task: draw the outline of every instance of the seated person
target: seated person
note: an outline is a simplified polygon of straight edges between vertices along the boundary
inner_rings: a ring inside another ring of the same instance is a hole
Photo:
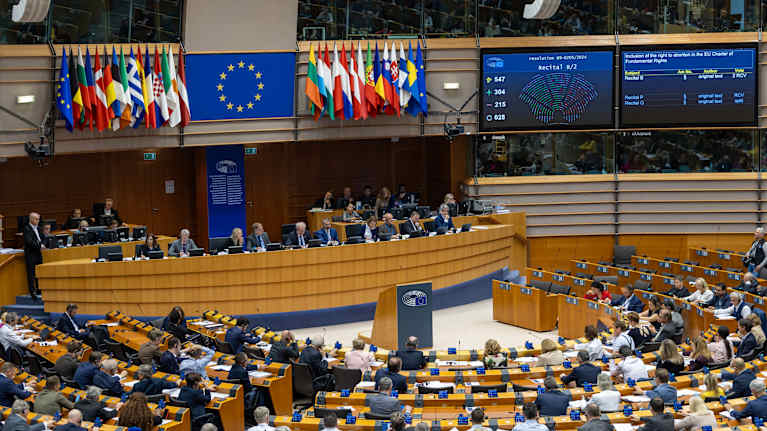
[[[375,208],[376,200],[376,196],[372,192],[372,187],[366,184],[363,189],[363,194],[358,199],[362,204],[363,208],[366,207],[371,210]]]
[[[61,387],[59,377],[54,375],[47,378],[45,388],[37,394],[34,400],[34,412],[52,416],[57,414],[61,414],[63,408],[70,410],[75,406],[69,399],[59,392]]]
[[[159,362],[163,352],[161,351],[159,346],[162,344],[164,336],[163,330],[155,329],[151,329],[147,335],[149,340],[142,345],[140,347],[138,351],[138,358],[141,364],[146,364],[152,366],[154,363]]]
[[[754,371],[746,368],[745,361],[741,358],[734,358],[731,362],[731,366],[735,372],[733,373],[727,371],[723,371],[720,375],[720,377],[723,381],[732,380],[733,382],[732,388],[726,393],[726,398],[736,398],[745,397],[750,394],[749,385],[756,377]]]
[[[647,368],[642,360],[635,355],[633,350],[626,345],[624,345],[619,348],[618,354],[623,360],[617,363],[613,360],[610,361],[610,375],[616,377],[625,382],[629,379],[636,381],[649,379]]]
[[[407,380],[405,376],[399,374],[401,368],[402,362],[400,358],[393,356],[388,359],[387,367],[377,370],[373,380],[376,382],[375,390],[379,390],[379,383],[384,378],[389,378],[393,383],[393,389],[399,391],[397,392],[403,394],[407,393]]]
[[[402,360],[402,365],[401,369],[406,371],[415,370],[422,370],[426,365],[426,361],[422,351],[417,350],[418,339],[414,336],[409,336],[406,342],[406,350],[398,350],[395,355]]]
[[[306,224],[303,222],[297,222],[295,225],[295,230],[288,235],[286,245],[295,247],[306,248],[311,238],[309,234],[306,231]]]
[[[99,352],[91,352],[88,358],[88,361],[80,363],[74,375],[74,381],[78,384],[81,389],[94,385],[93,381],[95,373],[100,368],[102,360],[104,359],[104,355]]]
[[[572,400],[572,396],[568,391],[567,393],[560,391],[557,382],[553,376],[547,376],[544,381],[545,392],[538,394],[535,404],[542,416],[560,416],[566,414],[569,406],[569,402]]]
[[[722,395],[726,397],[726,393],[719,385],[720,380],[720,376],[716,374],[712,373],[707,373],[704,378],[704,383],[706,390],[701,392],[700,396],[705,400],[712,399],[719,400]]]
[[[661,342],[667,339],[673,340],[674,339],[682,334],[684,330],[684,323],[681,317],[677,317],[670,310],[665,309],[660,311],[660,322],[662,326],[653,339],[656,342]]]
[[[754,398],[753,400],[748,401],[745,408],[739,411],[733,409],[731,405],[727,404],[725,405],[725,409],[730,412],[730,415],[734,418],[738,420],[749,418],[753,419],[758,417],[763,421],[767,421],[767,394],[765,394],[765,381],[753,379],[749,384],[749,389]]]
[[[537,356],[537,361],[535,366],[539,367],[546,366],[560,366],[564,361],[564,355],[557,344],[551,339],[547,338],[541,341],[541,354]]]
[[[503,351],[502,353],[500,344],[494,339],[488,339],[485,344],[484,350],[483,361],[485,368],[490,369],[508,366],[508,360],[506,355]]]
[[[727,307],[714,310],[714,315],[718,317],[721,316],[727,316],[734,317],[737,321],[748,317],[751,313],[751,308],[742,300],[742,294],[735,292],[730,292],[729,297],[730,297],[731,305]]]
[[[702,304],[712,312],[717,309],[722,309],[731,306],[729,295],[727,293],[726,288],[723,284],[719,284],[714,286],[714,295],[711,300],[704,304]]]
[[[641,346],[647,340],[652,337],[652,334],[649,325],[645,326],[641,325],[639,314],[635,312],[629,312],[627,316],[629,327],[628,334],[633,340],[635,346]]]
[[[600,282],[596,281],[592,281],[590,290],[586,292],[584,297],[589,300],[602,302],[607,304],[611,303],[612,299],[611,295],[608,289]]]
[[[234,354],[242,352],[245,343],[251,344],[255,344],[260,341],[260,337],[250,335],[247,331],[250,324],[247,318],[242,317],[237,319],[237,324],[226,331],[225,338],[225,342],[229,343],[232,349]]]
[[[4,323],[0,327],[0,343],[6,351],[13,347],[24,349],[35,340],[31,337],[25,339],[25,334],[19,333],[15,328],[18,321],[17,313],[13,312],[5,312]]]
[[[598,333],[596,327],[592,325],[587,325],[584,329],[584,335],[588,342],[586,343],[577,343],[573,346],[575,350],[586,351],[589,356],[589,360],[593,361],[601,359],[605,354],[601,340],[598,336]]]
[[[635,350],[636,347],[633,338],[630,337],[629,332],[628,325],[625,321],[621,320],[617,320],[614,324],[614,336],[612,340],[612,348],[613,352],[618,352],[623,345],[628,346],[631,350]]]
[[[119,418],[117,425],[127,429],[133,427],[139,428],[142,431],[152,431],[158,425],[162,424],[162,418],[158,415],[162,412],[159,408],[153,411],[149,408],[146,395],[140,392],[136,392],[131,394],[127,401],[119,408],[118,413]],[[180,390],[183,392],[183,388]]]
[[[77,228],[79,232],[87,232],[89,225],[88,221],[84,219],[82,220],[81,220]]]
[[[111,358],[102,361],[100,369],[95,372],[92,384],[100,388],[110,395],[120,397],[123,393],[123,388],[120,380],[127,375],[127,371],[123,371],[119,374],[117,374],[117,361]]]
[[[76,371],[80,363],[78,357],[80,355],[82,348],[82,344],[78,341],[73,340],[66,344],[67,352],[56,361],[54,368],[58,375],[69,380],[73,380]]]
[[[324,218],[322,221],[322,228],[314,233],[314,238],[321,240],[323,244],[332,245],[337,245],[339,242],[338,234],[336,229],[332,227],[331,220],[328,218]]]
[[[344,208],[344,212],[343,210],[342,217],[344,222],[350,222],[352,221],[361,219],[360,215],[355,211],[355,208],[353,203],[348,203]]]
[[[544,424],[538,423],[538,410],[535,403],[531,402],[526,402],[523,406],[523,413],[525,421],[515,425],[512,431],[549,431],[549,428]]]
[[[247,237],[246,241],[247,249],[251,251],[265,250],[268,243],[270,243],[270,239],[268,233],[264,231],[262,223],[257,222],[252,224],[252,233]]]
[[[363,239],[367,241],[375,241],[378,237],[377,219],[374,215],[369,217],[365,224],[363,225],[362,234]]]
[[[148,233],[145,240],[145,244],[140,244],[136,253],[136,257],[149,257],[149,251],[161,251],[159,243],[156,236],[152,233]]]
[[[408,192],[407,192],[405,184],[400,184],[398,188],[398,193],[392,197],[394,207],[401,207],[402,205],[416,203],[414,195]]]
[[[182,307],[178,306],[174,306],[167,316],[163,320],[162,329],[165,331],[170,333],[184,343],[186,340],[186,335],[189,330],[188,330],[185,318],[185,313]]]
[[[713,363],[712,357],[707,344],[704,338],[700,336],[696,336],[691,342],[692,350],[689,356],[690,360],[691,360],[687,368],[688,371],[694,371],[699,370]]]
[[[72,210],[72,214],[68,217],[67,221],[64,226],[65,229],[79,229],[79,220],[78,219],[83,218],[81,208],[76,208]]]
[[[234,356],[234,363],[231,367],[226,380],[238,380],[240,385],[242,385],[246,395],[252,391],[253,387],[248,372],[251,371],[257,371],[265,368],[265,365],[249,365],[247,354],[240,352]]]
[[[179,400],[186,402],[189,406],[191,418],[193,421],[197,418],[206,414],[205,408],[211,399],[210,391],[204,385],[201,374],[191,372],[185,376],[186,385],[182,387],[178,397]]]
[[[582,387],[586,383],[596,384],[598,375],[601,373],[601,368],[590,363],[589,355],[586,351],[582,350],[578,352],[577,361],[579,365],[572,370],[569,375],[561,374],[560,377],[562,383],[571,387]]]
[[[400,227],[400,229],[403,235],[409,235],[413,236],[414,232],[419,232],[422,236],[425,232],[422,226],[419,221],[420,217],[419,213],[416,211],[412,211],[408,220],[403,223]]]
[[[190,231],[187,229],[181,229],[180,234],[180,238],[172,242],[169,248],[168,256],[183,257],[189,256],[189,250],[198,248],[194,241],[190,237]]]
[[[364,351],[365,344],[363,340],[359,338],[355,338],[353,341],[352,350],[345,353],[344,364],[347,369],[358,369],[363,371],[363,372],[371,370],[372,364],[375,360],[373,353]]]
[[[86,391],[86,395],[74,404],[74,408],[82,412],[83,420],[90,422],[94,422],[96,418],[100,418],[104,422],[105,422],[117,416],[120,405],[115,409],[106,409],[104,403],[100,401],[101,389],[95,386],[89,386]]]
[[[197,373],[204,377],[207,377],[206,367],[209,362],[213,359],[215,352],[211,349],[201,346],[197,346],[190,349],[188,352],[189,357],[182,360],[179,365],[179,372],[184,374],[193,373]]]
[[[714,297],[714,293],[703,278],[696,278],[695,285],[696,291],[684,298],[689,302],[699,305],[707,304]]]
[[[83,326],[85,325],[78,324],[75,318],[79,308],[77,304],[73,303],[67,305],[66,309],[57,322],[56,329],[74,338],[81,340],[85,339],[90,331]]]
[[[664,412],[665,409],[664,400],[658,397],[655,397],[650,400],[649,406],[653,416],[644,416],[635,420],[645,424],[637,429],[637,431],[669,431],[674,430],[674,415]],[[632,422],[634,422],[635,418],[632,418]]]
[[[182,352],[180,348],[181,343],[177,337],[173,336],[167,341],[167,350],[161,354],[159,362],[158,371],[170,374],[179,374],[180,370],[179,369],[180,357]]]
[[[322,198],[317,200],[314,205],[314,208],[319,208],[325,210],[331,210],[335,208],[335,204],[332,191],[327,191]]]
[[[100,214],[95,214],[96,219],[100,222],[102,219],[106,219],[110,218],[117,221],[119,225],[122,225],[122,222],[120,218],[117,210],[114,206],[114,201],[110,198],[106,198],[105,200],[103,209]]]
[[[439,208],[439,214],[435,217],[434,222],[434,227],[435,231],[440,228],[444,228],[448,230],[455,230],[455,228],[452,217],[450,217],[448,205],[443,203]]]
[[[644,305],[639,298],[635,295],[634,291],[634,287],[631,285],[626,285],[621,288],[622,298],[617,298],[612,301],[611,305],[619,308],[623,311],[633,311],[639,313],[644,309]]]
[[[754,324],[748,319],[741,319],[738,323],[738,334],[741,338],[741,340],[737,347],[737,352],[736,357],[747,357],[752,355],[758,347],[755,336],[751,331]]]
[[[591,397],[590,402],[598,405],[601,411],[608,412],[615,412],[619,410],[621,395],[614,387],[609,374],[602,373],[598,376],[597,385],[600,391]]]
[[[336,200],[336,204],[335,209],[345,209],[350,204],[354,205],[355,201],[352,195],[351,188],[347,186],[348,187],[344,187],[342,196]]]
[[[739,286],[735,287],[735,289],[743,291],[754,294],[762,295],[762,289],[758,282],[758,280],[751,272],[746,272],[743,277],[743,282]]]
[[[16,384],[14,380],[19,371],[18,367],[14,364],[10,362],[4,362],[0,368],[0,406],[9,407],[11,406],[16,398],[23,400],[30,397],[31,393],[27,391],[22,383]]]
[[[635,394],[640,395],[644,395],[652,399],[655,398],[660,398],[664,404],[673,404],[677,399],[677,392],[676,388],[668,384],[670,376],[669,372],[665,368],[656,369],[655,380],[656,385],[651,391],[643,391],[637,387],[635,390]]]
[[[299,362],[308,365],[312,372],[313,377],[315,378],[329,373],[327,360],[326,360],[322,350],[324,343],[324,337],[321,335],[316,335],[310,338],[310,344],[306,346],[301,352],[299,356]]]
[[[685,369],[685,365],[684,360],[673,340],[669,339],[664,339],[659,348],[658,360],[656,364],[656,370],[662,368],[667,370],[671,374],[678,374]]]
[[[279,341],[273,342],[270,350],[269,351],[269,356],[274,362],[285,363],[289,363],[299,358],[298,347],[293,335],[290,331],[284,330],[281,334]]]
[[[576,429],[579,431],[614,431],[615,429],[608,419],[602,419],[602,413],[600,407],[595,403],[588,403],[585,408],[585,412],[586,424]]]
[[[675,276],[673,283],[674,283],[672,288],[665,292],[663,292],[664,295],[681,298],[687,298],[690,294],[689,290],[686,287],[683,278],[680,276]]]
[[[393,222],[393,215],[387,212],[383,216],[382,221],[383,219],[383,224],[378,227],[378,235],[384,234],[388,234],[395,238],[399,236],[396,225]]]
[[[387,377],[382,377],[377,383],[377,389],[380,393],[372,395],[368,399],[368,404],[371,413],[378,415],[390,415],[395,412],[402,410],[399,399],[391,396],[393,385],[391,378]],[[412,407],[407,404],[404,408],[406,412],[412,411]]]
[[[138,367],[138,382],[134,384],[131,392],[141,392],[148,396],[161,394],[164,389],[173,389],[179,386],[175,383],[164,379],[153,378],[153,369],[152,365],[144,364]]]
[[[237,246],[243,247],[243,250],[245,250],[245,242],[243,234],[242,229],[238,227],[234,227],[227,243],[226,248],[230,247]]]

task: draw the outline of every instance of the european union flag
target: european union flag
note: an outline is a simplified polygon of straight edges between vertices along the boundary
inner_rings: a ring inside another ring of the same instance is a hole
[[[65,125],[68,131],[72,132],[74,127],[72,102],[70,86],[70,81],[68,64],[66,50],[62,49],[62,56],[60,73],[56,88],[56,105],[65,121]]]
[[[192,121],[199,120],[242,119],[257,118],[288,117],[294,116],[295,53],[243,53],[241,54],[188,54],[185,58],[186,66],[187,86],[191,99],[197,101],[192,116]]]

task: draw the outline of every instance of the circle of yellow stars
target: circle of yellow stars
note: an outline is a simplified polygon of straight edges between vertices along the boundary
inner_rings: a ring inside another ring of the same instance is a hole
[[[242,112],[246,109],[249,110],[254,109],[255,103],[253,102],[261,102],[262,96],[257,90],[264,90],[264,84],[262,81],[262,72],[254,70],[256,69],[255,64],[247,64],[241,60],[238,63],[230,64],[226,67],[226,71],[219,74],[219,81],[216,87],[219,94],[218,99],[220,102],[225,103],[227,110],[232,110],[236,109],[237,112]],[[253,97],[253,100],[249,99],[245,105],[239,104],[235,106],[224,92],[226,80],[231,73],[235,72],[235,69],[250,72],[254,72],[255,77],[258,81],[256,88],[256,93]]]
[[[61,89],[62,82],[65,82],[65,78],[60,78],[60,82],[57,85],[57,97],[62,105],[65,104],[64,98],[63,98],[61,93],[62,87]],[[66,108],[67,110],[71,109],[71,105],[67,103]],[[66,76],[67,80],[69,77],[69,73],[67,73]]]

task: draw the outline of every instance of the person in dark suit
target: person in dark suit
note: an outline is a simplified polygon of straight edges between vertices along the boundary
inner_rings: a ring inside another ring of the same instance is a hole
[[[268,243],[270,243],[270,239],[268,233],[265,232],[261,223],[256,222],[252,224],[252,233],[248,236],[246,241],[247,249],[251,251],[265,250]]]
[[[253,365],[247,365],[248,359],[247,354],[240,352],[234,356],[234,363],[231,367],[227,377],[228,380],[238,380],[243,387],[245,394],[248,394],[253,388],[253,387],[248,374],[249,371],[256,371],[265,368],[265,366]]]
[[[407,392],[407,381],[406,377],[399,374],[402,364],[402,360],[398,357],[395,356],[388,359],[387,368],[382,368],[376,371],[374,378],[376,384],[375,388],[379,391],[379,384],[382,378],[389,378],[393,383],[393,389],[403,394]]]
[[[181,229],[179,239],[174,240],[169,247],[168,255],[178,257],[185,257],[189,255],[189,251],[198,247],[190,237],[190,231],[187,229]]]
[[[163,379],[153,378],[153,369],[151,365],[144,364],[140,366],[139,365],[138,374],[139,381],[133,385],[132,392],[141,392],[148,396],[153,395],[161,394],[164,389],[173,389],[179,386],[177,384]]]
[[[405,184],[400,184],[398,188],[398,192],[393,198],[393,206],[397,207],[401,207],[403,205],[408,204],[415,203],[415,197],[411,193],[407,192]]]
[[[742,283],[733,288],[743,291],[754,294],[761,294],[758,292],[762,291],[762,287],[759,285],[758,280],[752,273],[746,272],[743,277]]]
[[[767,421],[767,394],[765,394],[765,383],[761,380],[754,379],[749,385],[749,388],[754,399],[747,402],[746,407],[740,411],[734,410],[731,405],[725,403],[725,409],[730,412],[731,416],[738,420],[746,418],[760,418],[764,421]]]
[[[434,220],[434,227],[436,231],[440,228],[444,228],[447,230],[454,230],[455,228],[452,217],[450,217],[448,204],[441,204],[439,208],[439,213]]]
[[[393,222],[393,215],[387,212],[383,216],[382,221],[383,219],[383,224],[378,227],[378,235],[385,234],[389,234],[394,238],[398,237],[397,227]]]
[[[164,318],[162,326],[163,330],[172,334],[182,342],[186,341],[186,335],[189,331],[185,319],[185,313],[182,307],[178,306],[174,306],[167,316]]]
[[[376,196],[372,192],[372,187],[366,184],[363,189],[363,194],[358,199],[361,203],[363,208],[366,208],[372,210],[375,208],[376,200]]]
[[[10,362],[5,362],[0,368],[0,406],[11,407],[16,398],[23,400],[29,397],[32,393],[26,391],[23,384],[16,384],[13,380],[18,373],[18,369],[16,365]]]
[[[409,219],[400,225],[400,231],[403,235],[407,235],[414,236],[414,232],[415,233],[422,235],[425,233],[423,226],[419,223],[420,217],[418,211],[412,211],[410,215]]]
[[[314,205],[314,208],[320,208],[326,210],[331,210],[335,208],[335,202],[333,196],[333,191],[327,191],[322,198],[317,200]]]
[[[93,385],[99,387],[105,391],[110,395],[120,397],[123,393],[123,388],[120,379],[128,373],[125,371],[117,375],[117,361],[112,358],[102,361],[100,369],[95,372],[93,379]]]
[[[76,371],[80,363],[77,357],[79,355],[83,345],[78,341],[74,341],[67,342],[67,352],[58,359],[54,366],[55,371],[61,376],[69,380],[73,380]]]
[[[271,343],[273,344],[269,352],[269,355],[274,362],[284,363],[288,363],[299,358],[298,348],[293,335],[290,331],[284,330],[281,334],[280,341]]]
[[[426,361],[422,352],[417,349],[418,338],[414,336],[409,336],[406,342],[406,350],[401,350],[397,351],[395,356],[401,359],[402,363],[401,369],[406,371],[413,370],[421,370],[426,367]]]
[[[704,305],[708,309],[713,312],[716,309],[721,309],[729,307],[732,305],[728,294],[726,288],[723,284],[719,284],[714,286],[714,297]]]
[[[186,377],[186,385],[181,388],[178,398],[180,400],[188,403],[192,421],[206,413],[205,407],[210,402],[211,398],[210,392],[203,384],[201,375],[197,373],[189,373]]]
[[[252,336],[247,332],[249,325],[249,320],[243,317],[237,319],[237,322],[236,326],[230,328],[226,331],[225,338],[225,342],[229,343],[232,348],[234,354],[242,352],[244,343],[255,344],[260,341],[260,337],[256,336]]]
[[[674,431],[674,416],[669,413],[664,413],[664,403],[662,399],[657,397],[651,399],[649,406],[653,416],[646,416],[641,418],[635,417],[637,416],[632,417],[632,423],[639,423],[643,421],[644,425],[638,428],[638,431]]]
[[[101,389],[91,385],[86,391],[86,397],[75,403],[74,408],[82,411],[83,421],[92,422],[97,418],[99,418],[105,422],[117,416],[119,409],[105,409],[104,403],[99,400],[101,393]]]
[[[320,335],[311,336],[311,344],[304,348],[299,357],[299,362],[308,365],[312,372],[313,377],[316,378],[329,373],[328,365],[321,350],[324,343],[324,337]]]
[[[295,230],[288,235],[287,241],[286,245],[295,247],[306,248],[311,238],[309,234],[306,231],[306,224],[303,222],[298,222],[295,226]]]
[[[395,412],[399,412],[402,408],[399,399],[391,396],[391,393],[394,386],[392,380],[388,377],[383,377],[377,383],[377,389],[379,393],[368,397],[370,412],[377,415],[388,416]],[[406,404],[405,408],[405,412],[408,413],[412,411],[412,407]]]
[[[67,422],[65,424],[59,425],[54,428],[54,431],[86,431],[86,429],[82,427],[83,415],[81,411],[74,408],[69,411],[67,418]]]
[[[68,218],[64,226],[65,229],[78,229],[79,227],[80,220],[78,220],[82,218],[82,212],[80,208],[74,208],[71,214]]]
[[[149,251],[161,251],[159,243],[156,236],[152,233],[148,233],[144,244],[140,244],[137,249],[136,253],[136,257],[149,257]]]
[[[681,276],[676,276],[673,282],[674,283],[672,288],[662,294],[669,296],[681,298],[684,298],[690,295],[689,290],[685,287],[684,282]]]
[[[118,222],[118,225],[122,225],[122,221],[116,208],[114,208],[114,201],[110,198],[106,198],[105,200],[103,209],[100,214],[94,214],[99,224],[109,218]]]
[[[75,317],[79,309],[78,304],[72,303],[67,305],[65,313],[57,320],[56,329],[74,338],[82,340],[86,338],[90,330],[77,323]]]
[[[378,237],[377,216],[373,215],[368,218],[368,219],[362,228],[362,238],[367,241],[376,241]]]
[[[731,365],[735,372],[734,374],[726,371],[721,373],[720,377],[723,381],[728,380],[732,380],[733,382],[732,388],[726,393],[726,398],[736,398],[749,396],[750,392],[749,385],[756,377],[752,369],[746,369],[745,362],[742,358],[733,358]]]
[[[747,357],[752,355],[757,348],[758,344],[754,335],[751,331],[753,327],[752,321],[746,318],[744,318],[739,320],[738,325],[738,332],[741,338],[741,342],[738,344],[736,357]]]
[[[158,371],[170,374],[179,374],[179,365],[181,352],[180,347],[180,341],[176,336],[169,338],[167,345],[167,349],[161,356],[159,362]]]
[[[545,392],[539,394],[535,402],[541,416],[556,416],[565,415],[569,406],[569,403],[572,399],[572,395],[558,390],[558,384],[553,376],[549,376],[544,379]]]
[[[32,298],[36,300],[40,294],[37,282],[35,271],[36,266],[43,263],[42,251],[45,247],[42,242],[42,235],[39,227],[40,215],[35,212],[29,213],[29,222],[23,229],[24,254],[27,273],[28,289]]]
[[[332,227],[330,219],[326,218],[322,220],[322,228],[314,233],[314,237],[321,240],[324,244],[331,245],[337,245],[339,241],[338,236],[337,230]]]
[[[640,299],[635,295],[634,291],[634,287],[631,285],[626,285],[621,288],[622,293],[622,297],[616,297],[610,304],[615,307],[619,307],[625,311],[631,311],[639,313],[644,309],[644,305]]]
[[[21,399],[13,402],[11,409],[11,413],[6,420],[2,431],[42,431],[48,429],[53,425],[54,421],[50,420],[39,422],[33,425],[29,425],[27,421],[27,416],[29,413],[29,406],[27,402]]]
[[[560,377],[563,384],[572,387],[576,386],[581,387],[586,383],[596,384],[598,376],[601,372],[601,368],[590,363],[589,358],[589,353],[584,350],[578,351],[577,359],[579,366],[575,367],[569,375],[562,374]]]
[[[88,361],[80,363],[74,375],[74,379],[81,389],[86,388],[93,385],[93,378],[100,365],[103,358],[103,354],[99,352],[91,352],[88,358]]]
[[[343,190],[343,195],[336,200],[336,204],[335,209],[343,209],[347,207],[347,205],[356,203],[352,195],[351,188],[347,186]]]
[[[601,411],[599,406],[594,403],[588,403],[585,409],[585,415],[587,422],[576,430],[581,431],[614,431],[615,429],[613,425],[607,420],[603,420],[601,417]]]

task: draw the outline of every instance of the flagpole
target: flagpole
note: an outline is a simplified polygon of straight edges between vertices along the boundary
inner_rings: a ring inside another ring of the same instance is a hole
[[[179,147],[182,148],[184,147],[184,136],[185,138],[184,132],[185,128],[183,125],[183,120],[179,128]],[[179,40],[178,45],[179,43],[180,51],[186,52],[186,50],[181,40]],[[180,98],[181,100],[180,94],[179,96],[179,107],[177,108],[181,109],[181,103]],[[170,51],[170,47],[169,45],[169,49]]]

